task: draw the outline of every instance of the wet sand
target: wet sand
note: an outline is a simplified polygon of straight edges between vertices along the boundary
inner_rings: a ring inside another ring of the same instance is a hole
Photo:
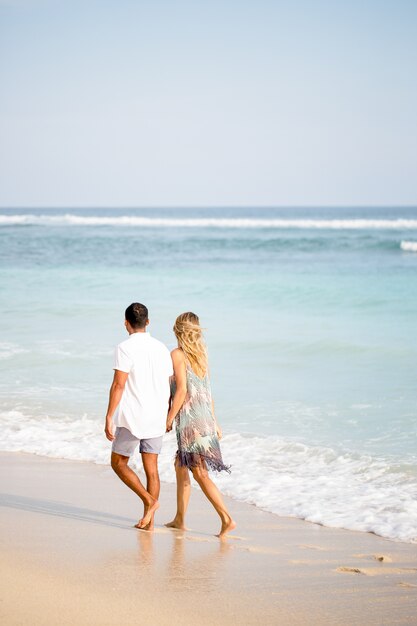
[[[1,585],[0,621],[8,625],[137,625],[153,623],[159,626],[201,624],[354,625],[417,624],[417,545],[394,542],[369,534],[328,528],[291,518],[282,518],[230,499],[225,499],[239,526],[229,539],[220,540],[213,535],[219,530],[219,520],[199,490],[192,490],[187,532],[169,530],[162,525],[172,518],[175,510],[175,486],[163,482],[155,533],[133,529],[142,511],[135,496],[118,480],[109,467],[80,462],[72,462],[16,453],[0,453],[1,505]]]

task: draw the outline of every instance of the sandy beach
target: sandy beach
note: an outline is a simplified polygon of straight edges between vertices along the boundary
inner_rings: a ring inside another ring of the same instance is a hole
[[[68,2],[0,0],[0,137],[0,626],[417,626],[417,131],[416,116],[417,2],[131,2]],[[185,530],[169,528],[177,509],[176,470],[187,501],[190,489],[173,459],[194,470]],[[160,502],[147,498],[125,463],[145,481],[140,450],[149,454],[144,460],[152,498],[158,489],[153,455],[159,454]],[[152,533],[135,526],[145,517],[142,502],[119,477],[141,494],[156,517]],[[198,463],[209,469],[227,507]]]
[[[47,458],[17,453],[1,453],[1,564],[2,584],[0,617],[2,624],[80,624],[84,625],[141,624],[283,624],[414,624],[417,616],[417,545],[386,540],[371,534],[333,529],[291,518],[281,518],[229,499],[228,505],[239,524],[234,536],[222,541],[213,536],[219,526],[216,516],[197,489],[192,492],[188,532],[171,531],[162,526],[174,513],[175,489],[171,484],[162,483],[161,504],[155,532],[151,534],[131,528],[141,513],[135,497],[113,474],[109,467]]]

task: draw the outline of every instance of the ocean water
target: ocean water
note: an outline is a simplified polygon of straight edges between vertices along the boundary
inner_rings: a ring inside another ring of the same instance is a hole
[[[217,415],[225,433],[222,444],[224,460],[232,465],[232,474],[214,478],[225,493],[277,514],[295,516],[326,525],[366,531],[402,541],[417,541],[417,208],[321,209],[235,209],[105,210],[0,210],[0,391],[1,449],[105,463],[109,460],[109,445],[102,431],[112,370],[113,345],[124,339],[123,309],[134,300],[149,306],[152,334],[174,348],[173,321],[180,312],[194,309],[206,330]],[[174,434],[167,435],[160,462],[162,479],[173,482]]]

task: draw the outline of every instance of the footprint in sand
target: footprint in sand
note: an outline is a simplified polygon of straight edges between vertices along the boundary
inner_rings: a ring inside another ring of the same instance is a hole
[[[356,558],[368,559],[380,562],[388,563],[392,563],[392,559],[390,556],[381,554],[357,554],[352,556]]]
[[[328,551],[327,548],[320,546],[306,544],[302,544],[297,547],[304,549],[308,549],[320,551]]]
[[[187,535],[186,538],[186,539],[190,541],[201,542],[214,542],[214,540],[212,539],[194,536]]]
[[[410,583],[402,581],[403,582],[396,583],[400,586],[408,588],[416,588],[417,590],[417,584]]]
[[[342,573],[359,574],[365,574],[365,572],[358,568],[348,567],[340,567],[335,570]]]
[[[182,534],[177,536],[177,538],[184,539],[184,538],[189,541],[197,542],[210,543],[218,543],[218,538],[214,536],[213,537],[209,537],[195,536],[187,534]],[[221,538],[223,541],[227,541],[231,539],[238,541],[243,541],[247,540],[243,537],[240,537],[232,535],[228,535]]]
[[[245,551],[259,554],[263,554],[278,555],[282,553],[278,550],[272,549],[266,547],[258,546],[244,546],[242,549]]]
[[[239,536],[235,535],[229,535],[225,536],[225,539],[228,539],[240,541],[246,541],[246,538],[244,537]]]
[[[217,542],[217,539],[213,538],[200,537],[196,536],[188,535],[186,537],[187,540],[201,542]],[[221,538],[227,540],[231,539],[240,541],[241,540],[246,540],[242,537],[240,537],[233,535],[228,535],[224,537]]]
[[[366,568],[344,567],[339,567],[336,571],[343,573],[361,574],[364,575],[373,576],[393,574],[417,574],[417,568],[403,568],[387,567],[389,568],[382,567]]]

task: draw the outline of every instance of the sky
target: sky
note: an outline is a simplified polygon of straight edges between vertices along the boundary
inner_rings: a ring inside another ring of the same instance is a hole
[[[0,0],[0,207],[50,207],[353,206],[417,205],[417,2],[407,0],[293,1],[267,0],[170,0],[99,0]]]

